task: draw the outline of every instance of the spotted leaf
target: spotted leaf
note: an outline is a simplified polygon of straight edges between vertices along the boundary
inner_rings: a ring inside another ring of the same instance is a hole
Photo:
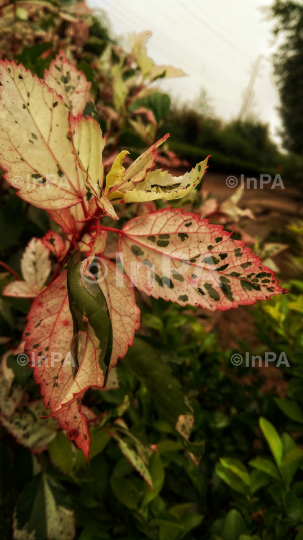
[[[24,281],[15,281],[8,284],[4,289],[2,293],[5,296],[29,298],[35,298],[40,293],[43,288],[51,270],[51,264],[49,258],[49,250],[40,239],[32,238],[27,247],[21,260],[21,268],[24,279]]]
[[[102,132],[98,123],[90,117],[84,118],[79,115],[78,117],[70,117],[70,131],[75,152],[78,157],[79,163],[84,175],[87,189],[94,195],[96,203],[102,209],[104,213],[115,219],[119,219],[105,193],[102,197],[103,176],[102,153],[105,145],[105,141],[102,137]]]
[[[37,400],[30,403],[25,407],[18,409],[11,418],[8,417],[3,414],[0,418],[0,421],[19,443],[26,447],[30,448],[34,451],[41,451],[48,445],[55,436],[58,430],[58,425],[53,418],[42,419],[42,418],[46,413],[42,400]]]
[[[224,232],[222,226],[212,225],[195,214],[185,213],[180,210],[165,209],[130,220],[122,229],[120,237],[120,249],[123,253],[123,268],[136,286],[147,294],[176,302],[184,306],[187,304],[198,305],[211,310],[226,310],[240,305],[253,304],[258,300],[264,300],[283,292],[273,275],[273,271],[262,265],[262,261],[241,241],[233,240],[230,233]]]
[[[68,108],[74,116],[82,114],[87,103],[93,100],[90,90],[91,88],[91,82],[88,82],[83,72],[78,70],[75,66],[70,63],[66,57],[64,51],[61,51],[51,63],[48,70],[45,70],[44,75],[44,79],[49,87],[56,91],[63,99]]]
[[[65,253],[66,253],[66,249],[67,247],[63,239],[58,234],[53,231],[48,231],[47,233],[41,240],[44,246],[54,254],[58,260],[61,260]]]
[[[41,394],[44,400],[45,409],[50,409],[52,414],[60,406],[73,380],[73,361],[70,351],[70,346],[73,335],[73,325],[69,305],[66,281],[66,271],[35,299],[29,312],[27,325],[24,331],[25,353],[30,357],[30,365],[34,370],[35,383],[40,384]],[[54,416],[59,422],[61,429],[66,429],[68,437],[76,443],[88,457],[90,443],[86,416],[82,411],[80,402],[75,401]]]
[[[136,185],[144,180],[146,176],[148,170],[154,166],[157,155],[157,148],[170,136],[167,134],[153,145],[145,152],[136,159],[125,172],[122,179],[120,183],[114,185],[109,191],[108,199],[113,200],[118,200],[122,198],[121,193],[133,190]]]
[[[159,169],[152,172],[148,172],[143,182],[139,183],[132,191],[126,191],[124,195],[124,203],[135,202],[144,202],[159,199],[171,200],[185,197],[201,180],[205,172],[207,165],[207,158],[202,162],[197,164],[195,168],[190,172],[178,177],[174,177],[166,171],[162,171]]]
[[[71,502],[67,491],[54,478],[43,473],[44,474],[37,474],[26,486],[17,502],[13,518],[13,537],[17,540],[34,540],[40,538],[46,540],[72,540],[76,537],[74,514],[71,508]]]
[[[134,292],[128,277],[121,273],[113,263],[104,257],[98,256],[99,273],[95,274],[96,282],[92,276],[86,273],[78,278],[83,285],[88,279],[103,292],[109,312],[112,329],[112,347],[109,362],[104,365],[104,358],[108,344],[106,332],[106,320],[103,324],[101,308],[95,300],[94,314],[96,325],[89,315],[90,309],[86,309],[87,321],[78,325],[74,330],[77,343],[77,360],[79,367],[72,384],[61,403],[60,408],[72,401],[89,387],[103,388],[106,382],[105,377],[108,363],[110,368],[116,365],[118,358],[124,357],[128,348],[133,342],[135,330],[139,328],[140,318],[140,311],[135,303]]]
[[[85,174],[80,168],[71,143],[69,132],[68,110],[62,98],[58,94],[21,65],[16,66],[14,62],[0,61],[0,165],[6,171],[5,178],[14,187],[18,188],[18,196],[38,207],[55,210],[69,207],[81,201],[86,192],[85,183]]]

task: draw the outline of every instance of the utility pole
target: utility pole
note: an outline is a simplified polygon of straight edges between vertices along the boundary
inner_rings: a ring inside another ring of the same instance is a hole
[[[263,58],[263,55],[259,55],[257,58],[252,71],[247,89],[246,90],[243,97],[243,100],[240,112],[239,117],[240,120],[244,120],[251,105],[254,95],[253,89],[259,70],[261,62]]]

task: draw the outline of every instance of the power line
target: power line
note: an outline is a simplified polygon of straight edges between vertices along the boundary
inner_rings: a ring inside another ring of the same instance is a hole
[[[163,48],[164,48],[166,52],[171,51],[175,53],[175,49],[171,47],[171,42],[175,43],[176,47],[178,47],[178,55],[184,57],[184,63],[188,65],[188,55],[192,58],[193,52],[186,44],[186,48],[188,51],[187,55],[184,50],[184,45],[180,50],[180,43],[173,37],[171,35],[169,41],[167,35],[157,27],[156,31],[157,33],[156,40],[154,43],[154,47]],[[132,13],[128,7],[128,15],[126,20],[125,13],[122,7],[118,5],[114,7],[110,6],[104,8],[111,14],[113,20],[120,19],[123,24],[127,23],[133,23],[136,27],[136,31],[138,27],[145,28],[146,23],[143,19],[133,12]],[[222,64],[221,62],[220,69],[226,78],[232,76],[231,72],[222,69]],[[220,57],[225,65],[226,60],[222,56],[218,50],[213,50],[216,56]],[[199,42],[206,50],[205,44],[198,40],[197,50],[199,50]],[[234,68],[242,72],[243,74],[243,70],[234,64]],[[197,39],[194,37],[196,45],[197,43]]]

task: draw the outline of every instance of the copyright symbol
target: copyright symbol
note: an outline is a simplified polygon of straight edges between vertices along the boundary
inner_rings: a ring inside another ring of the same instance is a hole
[[[102,259],[95,256],[91,256],[83,260],[81,267],[81,273],[84,280],[90,283],[95,283],[95,282],[99,283],[105,280],[107,276],[108,272],[108,268],[106,262]],[[89,271],[86,274],[85,271]]]
[[[229,176],[226,180],[226,182],[227,186],[231,188],[236,187],[238,183],[238,179],[234,176]]]
[[[20,176],[15,176],[12,181],[12,183],[13,187],[17,188],[21,188],[24,182],[23,178]]]
[[[234,366],[238,366],[242,364],[243,361],[243,357],[239,354],[234,354],[231,358],[231,362]]]
[[[29,359],[27,355],[23,353],[24,354],[19,354],[17,357],[17,362],[20,366],[24,366],[28,364]]]

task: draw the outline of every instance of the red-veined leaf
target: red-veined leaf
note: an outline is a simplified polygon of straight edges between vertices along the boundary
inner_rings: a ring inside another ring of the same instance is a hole
[[[54,254],[58,260],[61,260],[64,255],[66,252],[67,246],[63,240],[58,234],[53,231],[48,231],[44,237],[41,240],[44,246]]]
[[[116,265],[104,257],[99,256],[97,260],[101,271],[97,281],[106,299],[111,320],[113,336],[113,345],[110,360],[110,368],[116,365],[118,358],[124,357],[128,348],[133,342],[135,330],[139,328],[140,322],[140,311],[135,302],[134,291],[131,283],[128,277],[120,272]],[[70,402],[90,387],[95,387],[102,388],[104,385],[104,374],[99,364],[100,344],[91,326],[87,323],[87,327],[86,331],[81,331],[77,333],[78,345],[78,355],[79,369],[69,389],[60,405],[61,407]],[[94,257],[87,259],[87,263],[91,262]],[[88,273],[83,277],[87,279]]]
[[[95,190],[98,197],[100,197],[103,181],[102,153],[105,145],[105,141],[102,137],[102,132],[98,123],[92,118],[88,116],[85,118],[80,115],[76,117],[70,116],[70,128],[73,145],[83,170],[87,172],[89,176],[89,185]]]
[[[61,226],[63,232],[67,234],[71,234],[76,231],[80,231],[83,227],[86,217],[84,214],[83,206],[84,207],[88,216],[91,217],[94,213],[97,207],[94,196],[88,201],[86,196],[82,199],[82,203],[77,204],[69,208],[67,208],[57,211],[48,210],[51,219]]]
[[[0,421],[11,434],[15,437],[19,444],[29,448],[34,452],[42,452],[55,436],[58,429],[58,425],[53,418],[42,419],[46,412],[42,400],[37,400],[30,403],[14,412],[13,416],[10,418],[2,414],[0,417]]]
[[[122,274],[115,264],[105,257],[100,256],[98,260],[106,272],[105,279],[98,283],[106,298],[111,318],[113,330],[113,346],[111,358],[111,367],[115,366],[119,358],[123,358],[127,351],[129,345],[132,345],[135,332],[140,326],[140,311],[136,304],[135,299],[134,290],[131,282],[126,274]]]
[[[24,332],[25,346],[25,352],[30,358],[30,366],[34,368],[34,376],[36,383],[40,384],[41,391],[46,409],[54,411],[59,407],[72,383],[73,379],[72,372],[72,358],[69,352],[71,341],[73,337],[73,325],[69,305],[66,281],[66,271],[46,289],[34,301],[28,316],[28,322]],[[86,415],[82,412],[80,402],[75,402],[53,415],[59,422],[61,429],[66,429],[68,437],[76,442],[79,448],[82,448],[86,457],[88,456],[90,443]]]
[[[84,455],[87,461],[90,450],[90,436],[88,426],[88,418],[86,412],[86,408],[82,406],[80,397],[52,415],[54,419],[58,420],[61,429],[66,431],[67,436],[70,441],[74,441],[79,448],[83,450]]]
[[[1,97],[0,108],[0,165],[6,171],[5,178],[13,186],[19,189],[18,195],[25,200],[40,208],[53,209],[61,209],[77,204],[86,193],[84,172],[80,169],[70,141],[68,111],[61,96],[47,86],[45,82],[39,79],[21,65],[17,66],[14,62],[0,61],[0,93]]]
[[[110,189],[109,193],[110,193],[109,199],[122,199],[121,193],[125,191],[131,191],[135,186],[137,184],[143,181],[146,176],[148,170],[152,168],[155,163],[155,160],[157,156],[157,148],[170,136],[167,134],[153,145],[145,152],[136,159],[130,166],[126,171],[124,175],[121,183],[116,185]],[[116,195],[115,192],[118,192],[119,195]]]
[[[32,238],[27,247],[21,260],[21,269],[25,281],[15,281],[8,284],[4,289],[2,294],[5,296],[17,297],[34,298],[41,292],[49,275],[51,268],[51,264],[49,258],[49,249],[43,244],[42,240],[36,238]]]
[[[107,233],[103,231],[101,231],[101,232],[94,235],[88,245],[89,249],[88,255],[92,260],[95,256],[95,255],[99,254],[104,251],[106,244]]]
[[[59,211],[48,211],[49,214],[52,220],[57,223],[61,227],[63,232],[67,234],[72,234],[75,228],[75,220],[74,216],[70,213],[70,208],[66,208]],[[81,204],[78,204],[72,207],[72,208],[81,207]]]
[[[90,92],[91,86],[91,82],[88,82],[83,72],[76,69],[76,67],[69,62],[63,50],[61,50],[54,60],[50,64],[49,69],[44,71],[44,79],[48,86],[56,91],[63,99],[68,108],[74,116],[82,114],[87,103],[94,100]]]
[[[16,355],[24,351],[24,342],[21,342],[17,348],[12,350],[8,350],[3,356],[1,361],[0,372],[0,408],[1,412],[4,417],[9,418],[14,414],[16,410],[20,405],[23,399],[24,391],[20,385],[14,385],[12,388],[12,385],[15,375],[12,369],[8,367],[7,362],[9,356],[13,354]]]
[[[160,169],[150,172],[148,172],[143,182],[139,184],[131,191],[127,190],[124,195],[124,203],[135,202],[142,202],[160,199],[171,200],[183,198],[200,182],[206,170],[208,158],[207,158],[202,162],[198,163],[191,171],[186,173],[182,176],[174,177],[167,171],[163,171]]]
[[[120,437],[116,432],[111,433],[112,437],[116,439],[119,447],[122,453],[130,463],[138,472],[153,490],[153,484],[151,476],[146,464],[143,460],[141,456],[137,453],[135,449],[125,442],[125,440]]]
[[[98,123],[90,117],[84,118],[80,116],[75,117],[70,117],[70,132],[74,149],[79,161],[81,169],[86,176],[86,185],[96,198],[96,202],[102,209],[105,213],[114,219],[118,219],[113,207],[107,197],[101,193],[103,182],[103,176],[102,153],[105,145],[105,141],[102,137],[102,132]]]
[[[208,224],[208,220],[202,220],[197,214],[185,213],[180,210],[165,209],[130,220],[123,228],[120,238],[120,246],[123,253],[123,268],[137,287],[149,295],[177,302],[183,306],[187,304],[198,305],[211,310],[226,310],[241,304],[252,304],[259,300],[269,299],[273,295],[283,292],[273,275],[273,271],[262,265],[261,259],[254,255],[250,249],[241,241],[233,240],[230,233],[224,232],[222,226]]]
[[[78,355],[77,355],[79,366],[77,373],[63,399],[58,410],[62,411],[64,406],[74,401],[76,397],[82,395],[84,391],[91,387],[103,388],[105,380],[104,374],[99,364],[99,356],[100,352],[99,345],[99,341],[96,337],[92,328],[87,322],[87,331],[79,331],[76,336],[78,340]]]

